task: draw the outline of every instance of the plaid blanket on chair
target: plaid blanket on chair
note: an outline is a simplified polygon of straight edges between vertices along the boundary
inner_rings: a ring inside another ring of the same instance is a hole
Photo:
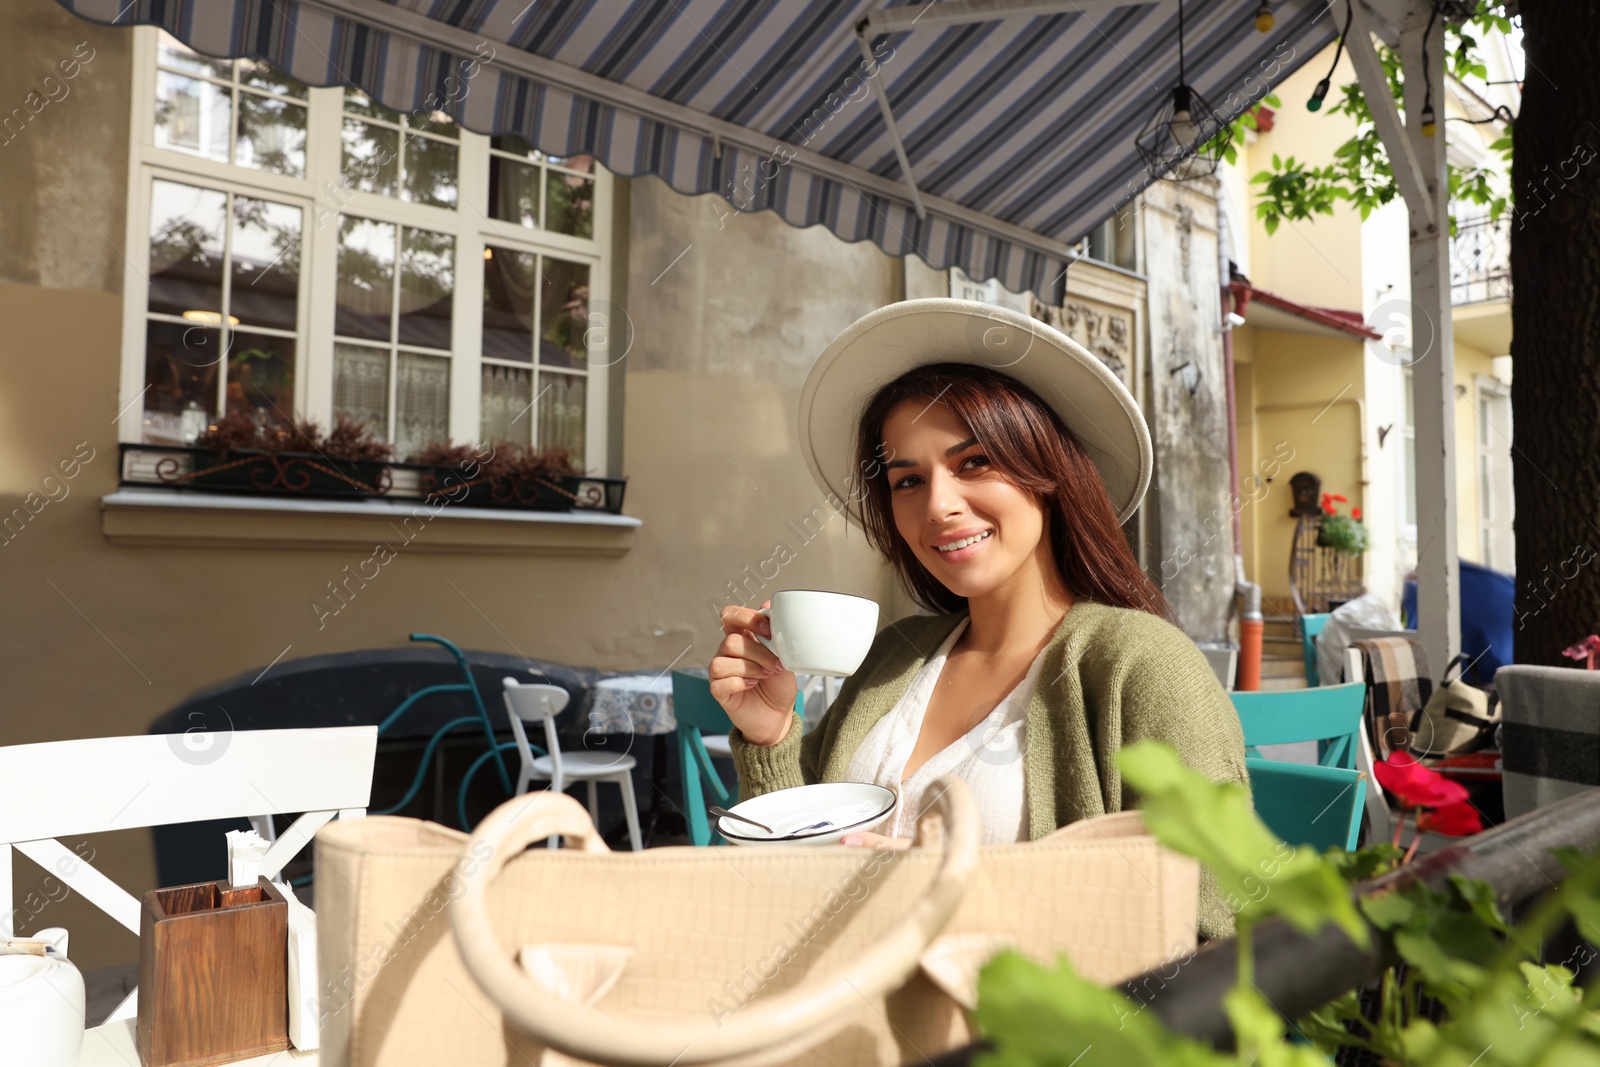
[[[1416,713],[1426,705],[1434,688],[1423,647],[1419,641],[1404,637],[1386,637],[1354,641],[1350,646],[1361,653],[1369,696],[1365,719],[1376,760],[1383,761],[1391,750],[1407,748],[1410,740],[1408,728]]]

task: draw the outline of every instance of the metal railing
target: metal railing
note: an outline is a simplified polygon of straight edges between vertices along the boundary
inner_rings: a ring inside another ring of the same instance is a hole
[[[1481,219],[1460,223],[1449,244],[1451,295],[1452,306],[1511,299],[1511,279],[1509,262],[1511,235],[1511,214],[1506,214],[1496,221]]]
[[[1333,608],[1332,601],[1349,601],[1365,593],[1364,576],[1364,556],[1350,554],[1320,543],[1321,516],[1302,516],[1298,519],[1291,546],[1289,585],[1297,613],[1301,615],[1327,613]]]

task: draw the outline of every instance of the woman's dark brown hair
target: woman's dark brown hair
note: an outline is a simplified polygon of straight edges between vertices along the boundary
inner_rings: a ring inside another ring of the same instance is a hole
[[[1042,502],[1054,557],[1065,585],[1076,598],[1145,611],[1172,622],[1174,613],[1160,591],[1141,569],[1124,536],[1100,474],[1077,439],[1049,406],[1025,385],[990,368],[963,363],[932,363],[915,368],[877,391],[863,412],[856,444],[857,471],[873,473],[864,482],[860,508],[868,541],[891,562],[912,599],[926,610],[945,613],[960,611],[967,604],[929,572],[894,526],[891,499],[891,474],[883,466],[892,459],[883,443],[883,426],[891,410],[904,400],[946,405],[966,426],[1002,477]]]

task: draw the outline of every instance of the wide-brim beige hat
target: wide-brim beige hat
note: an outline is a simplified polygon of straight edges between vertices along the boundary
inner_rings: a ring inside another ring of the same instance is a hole
[[[847,519],[861,526],[859,478],[850,478],[856,463],[854,451],[860,417],[875,392],[914,367],[935,362],[962,362],[987,367],[1022,382],[1047,403],[1079,440],[1102,477],[1119,522],[1125,522],[1137,508],[1150,482],[1153,450],[1146,422],[1128,389],[1098,358],[1061,332],[1018,311],[972,301],[934,298],[897,302],[867,314],[842,332],[819,357],[802,388],[799,409],[799,435],[803,455],[818,486],[845,502]]]

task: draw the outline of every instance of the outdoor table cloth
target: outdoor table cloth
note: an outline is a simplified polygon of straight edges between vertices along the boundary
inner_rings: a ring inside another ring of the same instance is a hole
[[[590,731],[607,734],[630,733],[657,735],[673,733],[676,729],[676,721],[672,711],[672,685],[670,671],[657,674],[643,674],[614,677],[597,682],[591,691],[592,701],[587,719]]]

